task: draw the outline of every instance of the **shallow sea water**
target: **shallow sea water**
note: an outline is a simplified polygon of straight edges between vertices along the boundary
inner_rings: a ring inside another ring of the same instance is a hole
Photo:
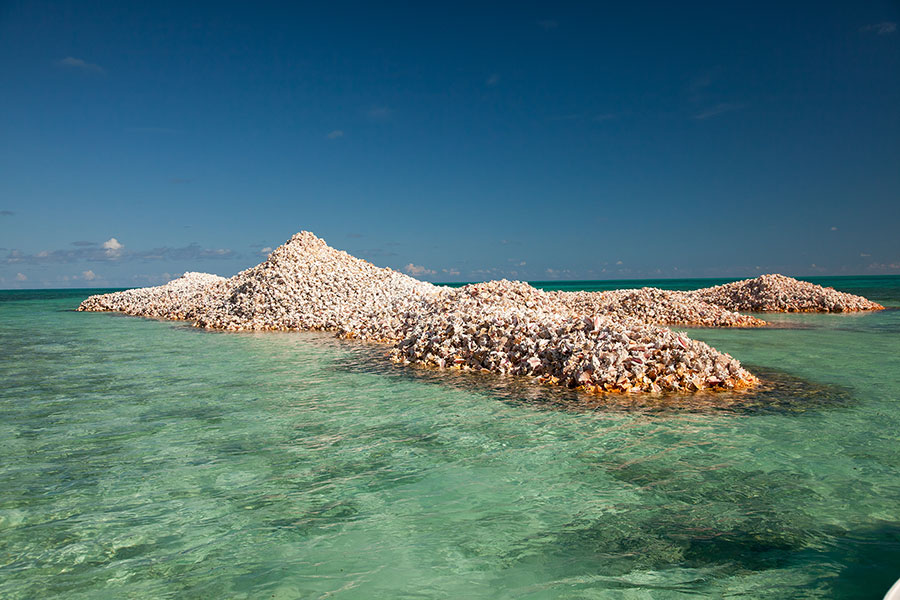
[[[184,324],[72,311],[87,291],[0,292],[0,598],[661,598],[880,598],[900,574],[900,309],[860,315],[769,315],[780,327],[763,330],[692,330],[689,334],[731,354],[767,381],[766,389],[754,394],[604,400],[493,376],[450,374],[389,364],[381,347],[337,340],[326,334],[230,334],[199,331]],[[834,279],[828,284],[900,307],[900,277]],[[604,284],[578,282],[581,289],[597,289]]]

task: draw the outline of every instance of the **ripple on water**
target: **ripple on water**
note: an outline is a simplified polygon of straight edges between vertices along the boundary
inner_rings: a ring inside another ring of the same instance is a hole
[[[20,320],[5,305],[0,313],[6,384],[0,395],[0,526],[0,598],[185,597],[490,598],[629,597],[879,597],[890,586],[900,563],[895,393],[884,373],[896,372],[891,336],[872,337],[891,314],[855,319],[799,319],[823,324],[807,331],[750,331],[703,334],[747,361],[765,382],[760,388],[731,396],[595,397],[514,378],[403,367],[389,363],[384,347],[334,339],[330,334],[219,334],[177,324],[70,313],[22,311]],[[779,370],[791,371],[847,384],[847,388],[812,383]],[[863,337],[834,326],[870,327]],[[862,357],[870,365],[842,361],[843,354]]]

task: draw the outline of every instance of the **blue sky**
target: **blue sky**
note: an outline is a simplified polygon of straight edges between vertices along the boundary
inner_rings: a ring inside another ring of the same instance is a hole
[[[0,288],[156,285],[189,269],[229,275],[255,264],[297,230],[310,229],[332,245],[368,260],[438,282],[512,277],[526,280],[746,276],[775,271],[795,275],[900,273],[900,8],[896,2],[610,3],[346,3],[310,4],[59,2],[0,2]]]

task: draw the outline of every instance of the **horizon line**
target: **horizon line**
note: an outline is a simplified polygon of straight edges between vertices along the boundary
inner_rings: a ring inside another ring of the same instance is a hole
[[[698,281],[729,280],[736,281],[757,278],[768,273],[752,276],[702,277],[668,277],[612,279],[574,279],[530,280],[508,279],[506,281],[523,281],[529,284],[546,284],[607,282],[649,281]],[[7,291],[46,291],[63,290],[67,291],[86,290],[121,290],[136,289],[159,286],[106,286],[104,287],[66,287],[20,288],[0,287],[0,292]],[[900,277],[900,273],[890,274],[865,274],[819,275],[801,276],[778,273],[798,280],[819,279]],[[461,281],[428,282],[440,286],[462,286],[500,280],[505,278],[493,279]],[[176,277],[170,281],[180,278]]]

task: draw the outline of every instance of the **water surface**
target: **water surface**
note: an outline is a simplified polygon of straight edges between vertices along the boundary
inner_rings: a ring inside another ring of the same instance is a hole
[[[382,347],[336,340],[325,334],[233,334],[202,332],[183,324],[71,311],[87,292],[0,292],[0,598],[682,598],[742,596],[752,598],[879,598],[900,574],[900,342],[900,310],[854,315],[777,315],[784,328],[757,330],[692,330],[690,334],[734,355],[771,384],[758,394],[678,407],[677,397],[639,403],[609,402],[493,376],[453,375],[390,365]],[[828,285],[900,307],[900,278],[833,279]],[[606,282],[587,282],[577,289],[602,289]],[[678,290],[710,285],[681,281]]]

